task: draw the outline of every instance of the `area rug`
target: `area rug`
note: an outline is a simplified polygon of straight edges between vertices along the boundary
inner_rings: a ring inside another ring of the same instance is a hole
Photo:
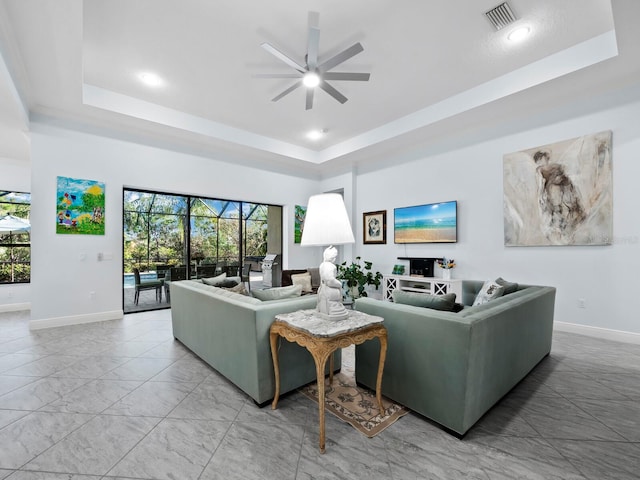
[[[373,437],[388,427],[410,411],[407,408],[382,397],[384,412],[380,412],[374,391],[356,385],[353,372],[348,365],[345,367],[343,359],[343,367],[341,372],[334,376],[333,385],[329,386],[329,380],[325,378],[325,406],[326,410],[349,424],[369,438]],[[313,382],[299,390],[306,396],[317,402],[318,398],[318,390],[317,383]]]

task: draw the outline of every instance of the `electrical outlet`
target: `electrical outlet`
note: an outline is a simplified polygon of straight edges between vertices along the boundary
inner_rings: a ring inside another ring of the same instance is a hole
[[[90,291],[89,294],[90,298],[92,299],[96,298],[95,297],[96,292],[94,291]]]
[[[586,300],[583,298],[579,298],[578,301],[578,308],[582,308],[582,309],[586,308]]]

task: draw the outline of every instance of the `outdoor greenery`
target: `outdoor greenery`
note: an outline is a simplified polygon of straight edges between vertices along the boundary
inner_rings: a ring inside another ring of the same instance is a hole
[[[377,289],[380,285],[383,277],[381,273],[372,271],[372,262],[365,261],[361,262],[361,257],[357,256],[354,261],[348,265],[346,261],[337,266],[338,273],[337,278],[346,281],[347,293],[353,299],[360,297],[364,297],[368,296],[365,287],[368,285],[374,285]]]
[[[30,233],[19,233],[17,234],[8,234],[0,235],[0,283],[21,283],[30,282],[30,274],[31,270],[30,259]],[[30,212],[30,194],[17,192],[0,191],[0,219],[9,214],[21,218],[28,220]]]
[[[223,262],[241,264],[241,250],[243,256],[262,256],[266,254],[267,222],[267,205],[137,191],[125,191],[124,208],[124,254],[125,272],[131,272],[135,266],[142,271],[155,270],[157,265],[191,265]],[[187,241],[190,247],[190,258],[187,262]]]

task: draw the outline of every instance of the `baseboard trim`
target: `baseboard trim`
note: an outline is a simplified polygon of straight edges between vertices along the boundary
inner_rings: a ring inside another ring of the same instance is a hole
[[[123,318],[124,313],[121,309],[115,311],[99,312],[99,313],[60,317],[44,319],[32,320],[29,323],[30,330],[36,330],[55,327],[75,325],[111,320],[118,320]]]
[[[556,321],[554,324],[554,330],[580,334],[593,337],[634,344],[640,344],[640,334],[603,328]]]
[[[25,303],[20,303],[10,304],[0,305],[0,312],[12,312],[19,311],[30,310],[31,306],[32,305],[29,302]]]

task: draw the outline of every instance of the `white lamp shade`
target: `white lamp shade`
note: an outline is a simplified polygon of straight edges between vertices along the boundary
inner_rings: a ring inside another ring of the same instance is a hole
[[[311,196],[308,202],[301,241],[301,245],[306,246],[321,246],[346,244],[355,242],[349,219],[342,196],[336,193],[329,193]]]

